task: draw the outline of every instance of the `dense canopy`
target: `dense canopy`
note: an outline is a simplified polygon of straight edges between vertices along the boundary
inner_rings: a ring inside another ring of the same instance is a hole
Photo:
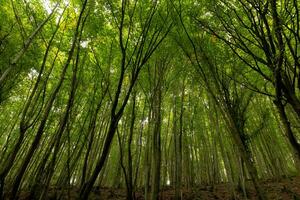
[[[271,180],[277,181],[285,177],[297,176],[300,168],[300,2],[295,0],[110,0],[6,0],[0,3],[0,199],[101,199],[104,187],[126,189],[126,199],[138,199],[138,194],[144,199],[158,200],[163,199],[162,192],[164,188],[172,187],[174,199],[184,199],[183,193],[204,185],[225,184],[231,199],[248,199],[248,190],[252,187],[258,199],[268,199],[272,197],[262,185],[262,181]],[[289,194],[297,197],[296,191],[288,188]]]

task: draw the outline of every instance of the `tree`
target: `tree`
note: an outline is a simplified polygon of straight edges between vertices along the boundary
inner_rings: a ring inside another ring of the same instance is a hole
[[[216,25],[209,24],[196,16],[192,16],[215,37],[221,40],[232,49],[233,52],[252,70],[261,76],[263,80],[269,82],[269,87],[273,87],[273,95],[270,91],[262,91],[262,88],[252,83],[248,79],[249,87],[261,93],[274,97],[274,103],[277,107],[280,115],[281,121],[284,125],[286,134],[294,150],[296,162],[299,163],[299,155],[300,147],[296,137],[291,128],[287,115],[284,101],[290,104],[294,111],[299,116],[299,100],[297,96],[297,86],[299,62],[296,58],[298,53],[296,47],[299,40],[299,25],[299,18],[298,5],[296,1],[290,3],[286,1],[283,4],[284,9],[280,12],[278,11],[280,7],[276,1],[247,1],[239,0],[236,5],[223,1],[216,1],[210,12],[214,13],[217,21],[221,28],[217,28]],[[287,23],[291,22],[291,26]]]
[[[292,0],[279,2],[271,0],[203,1],[167,1],[139,0],[106,1],[73,0],[56,3],[52,0],[12,1],[0,2],[0,178],[1,199],[29,198],[34,199],[85,199],[103,197],[108,190],[117,195],[114,191],[126,191],[127,199],[137,199],[142,196],[146,199],[184,198],[187,193],[197,199],[199,186],[214,193],[220,186],[227,187],[232,199],[253,197],[255,188],[257,197],[261,199],[271,196],[264,181],[281,181],[283,177],[295,176],[299,171],[298,141],[300,131],[297,109],[298,89],[299,3]]]
[[[132,6],[129,1],[125,0],[121,2],[120,14],[121,13],[118,26],[119,32],[119,43],[121,54],[121,66],[117,89],[113,98],[111,110],[110,123],[100,159],[99,159],[90,179],[85,183],[81,189],[80,196],[81,199],[86,199],[90,192],[94,183],[104,164],[109,153],[110,146],[118,125],[118,123],[122,115],[138,76],[141,69],[159,45],[167,35],[172,25],[168,25],[165,30],[161,27],[153,27],[154,21],[158,7],[156,2],[150,2],[149,10],[141,23],[141,32],[139,33],[134,32],[134,17],[136,13],[136,9],[139,6],[137,1],[135,1]],[[129,86],[126,90],[124,99],[120,100],[121,89],[124,87],[124,80],[126,71],[128,67],[131,67],[131,74]],[[136,34],[138,34],[138,42],[134,47],[132,53],[127,52],[129,43],[132,38],[131,37]],[[112,10],[114,5],[110,2],[109,4]],[[125,27],[127,30],[127,38],[125,34]],[[125,21],[130,24],[126,27]],[[127,22],[127,15],[129,15],[129,21]],[[128,10],[133,9],[131,12]],[[120,105],[120,108],[116,108]]]

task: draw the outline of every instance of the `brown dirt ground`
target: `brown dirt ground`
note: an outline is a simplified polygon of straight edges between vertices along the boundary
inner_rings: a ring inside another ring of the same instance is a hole
[[[235,199],[238,200],[242,199],[246,199],[242,191],[240,190],[235,190],[236,198],[234,198],[230,188],[229,184],[218,184],[213,187],[211,186],[203,186],[195,187],[191,189],[182,188],[181,195],[183,200],[231,200]],[[300,200],[300,176],[298,177],[285,178],[280,180],[270,180],[262,182],[262,186],[269,200]],[[101,189],[94,189],[89,199],[94,200],[126,200],[126,189],[99,188]],[[65,189],[61,190],[52,188],[49,192],[47,200],[54,200],[58,199],[62,200],[69,199],[76,199],[78,193],[78,189],[71,189],[69,190]],[[166,187],[161,190],[160,196],[160,200],[173,200],[175,191],[172,187]],[[247,199],[252,200],[258,199],[254,189],[250,182],[246,182],[247,194]],[[144,200],[143,194],[142,190],[136,192],[136,200]],[[22,192],[20,196],[20,200],[30,200],[28,193]]]

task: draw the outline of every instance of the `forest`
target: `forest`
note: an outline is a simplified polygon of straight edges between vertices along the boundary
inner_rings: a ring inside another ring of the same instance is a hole
[[[300,200],[300,1],[294,0],[1,0],[0,5],[0,200],[89,199],[143,200],[218,199],[238,200],[243,199],[283,199]]]

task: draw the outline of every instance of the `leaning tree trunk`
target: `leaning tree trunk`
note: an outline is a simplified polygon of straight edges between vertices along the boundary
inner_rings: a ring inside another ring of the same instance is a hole
[[[40,31],[41,33],[41,31],[46,24],[51,18],[53,15],[55,10],[59,4],[57,4],[48,16],[31,34],[25,42],[23,48],[19,51],[11,58],[9,59],[11,60],[8,67],[6,69],[1,75],[0,78],[0,86],[1,88],[9,74],[15,67],[17,63],[25,53],[33,42],[34,40],[37,36]]]
[[[240,132],[236,126],[233,120],[234,119],[229,119],[231,125],[230,125],[232,133],[233,138],[238,149],[242,159],[245,163],[252,181],[255,189],[258,195],[258,198],[261,200],[265,200],[266,198],[265,194],[259,182],[256,168],[254,164],[253,159],[251,153],[247,147],[246,147],[245,143],[241,137],[243,133]]]
[[[23,162],[20,167],[12,187],[12,199],[16,199],[20,184],[27,168],[32,158],[34,153],[38,146],[43,135],[47,120],[49,116],[52,106],[61,87],[64,81],[67,70],[73,56],[73,55],[79,34],[79,29],[82,18],[87,4],[87,0],[85,0],[78,19],[75,32],[74,35],[72,45],[68,55],[68,58],[64,66],[58,83],[56,87],[51,95],[47,104],[41,120],[41,122],[38,128],[37,133],[25,157]]]

